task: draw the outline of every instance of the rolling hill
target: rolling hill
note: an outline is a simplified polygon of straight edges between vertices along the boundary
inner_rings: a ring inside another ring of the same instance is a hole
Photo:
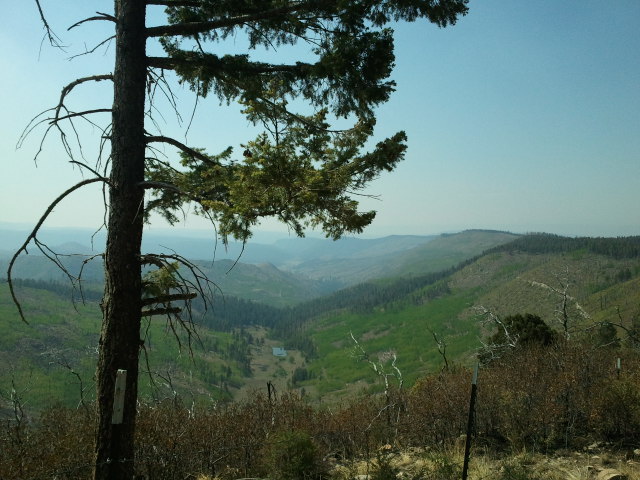
[[[497,327],[488,320],[487,311],[500,317],[521,313],[538,314],[553,328],[564,335],[563,310],[568,320],[567,333],[571,339],[597,339],[597,328],[601,321],[618,324],[617,333],[621,339],[628,339],[627,329],[640,331],[640,255],[638,238],[605,240],[606,250],[585,246],[581,239],[568,239],[544,235],[524,237],[492,249],[472,260],[464,262],[442,276],[424,277],[424,284],[401,289],[399,281],[379,285],[372,302],[352,292],[350,306],[334,301],[339,309],[324,312],[306,325],[318,352],[306,366],[314,380],[300,383],[307,391],[320,397],[351,392],[355,389],[381,387],[380,380],[368,361],[363,361],[362,350],[387,373],[394,373],[390,361],[395,356],[406,383],[441,368],[445,362],[433,335],[445,343],[448,362],[471,364],[482,341]],[[540,238],[551,245],[543,251],[538,247]],[[357,347],[350,335],[358,341]]]
[[[145,329],[145,347],[150,363],[141,366],[156,381],[153,389],[148,380],[141,386],[145,395],[171,395],[173,391],[199,399],[239,397],[272,381],[281,392],[290,388],[303,389],[309,397],[325,401],[363,389],[381,388],[381,377],[372,370],[371,360],[386,374],[401,372],[405,386],[429,372],[439,371],[444,362],[470,364],[481,342],[494,328],[482,312],[503,316],[518,313],[536,313],[555,329],[563,331],[558,310],[564,299],[572,338],[591,337],[598,322],[609,321],[630,329],[638,327],[640,307],[640,243],[636,237],[617,239],[570,239],[548,235],[517,236],[500,232],[471,231],[434,238],[417,247],[408,242],[387,259],[384,242],[359,251],[362,258],[379,258],[389,275],[324,295],[317,281],[282,271],[273,266],[236,264],[227,276],[237,278],[223,287],[224,293],[207,312],[195,306],[198,339],[193,342],[193,357],[189,353],[187,337],[182,336],[182,351],[177,346],[164,319],[153,319]],[[19,295],[27,311],[29,326],[20,322],[9,299],[6,284],[0,284],[0,386],[4,394],[16,379],[36,405],[54,398],[68,404],[79,401],[81,389],[89,397],[101,314],[96,300],[74,307],[59,283],[31,279],[19,284]],[[217,279],[223,278],[233,261],[219,261],[210,273]],[[287,349],[287,357],[273,357],[271,349],[277,346]],[[625,337],[625,330],[618,327],[618,336]],[[440,261],[441,271],[433,271]]]

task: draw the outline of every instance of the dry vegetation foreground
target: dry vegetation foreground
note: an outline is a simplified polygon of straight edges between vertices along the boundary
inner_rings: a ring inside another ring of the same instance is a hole
[[[394,389],[378,395],[363,395],[339,405],[312,406],[297,395],[285,394],[273,399],[261,394],[243,402],[194,405],[175,398],[152,404],[140,404],[136,432],[136,474],[145,479],[211,479],[268,478],[274,480],[323,479],[348,480],[445,480],[461,478],[464,437],[467,425],[471,372],[465,368],[456,368],[426,377],[409,389]],[[612,349],[559,342],[551,346],[522,348],[480,370],[469,479],[526,480],[558,479],[597,480],[640,480],[640,356],[637,349]],[[93,406],[51,409],[30,420],[15,402],[13,416],[4,419],[0,433],[0,479],[82,479],[91,476],[95,419]],[[614,369],[619,357],[622,370]]]
[[[609,449],[603,446],[579,452],[562,451],[551,454],[520,453],[497,455],[490,455],[476,449],[472,450],[468,475],[468,480],[640,480],[640,449],[629,458],[622,452]],[[352,479],[390,480],[394,478],[400,479],[447,480],[460,479],[464,456],[464,448],[454,448],[443,451],[415,450],[387,454],[389,468],[381,469],[377,460],[357,462],[353,464],[337,466],[333,471],[333,478]]]

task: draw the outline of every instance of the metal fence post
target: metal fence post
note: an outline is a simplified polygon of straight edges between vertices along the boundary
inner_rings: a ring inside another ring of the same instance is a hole
[[[471,386],[471,392],[469,409],[467,429],[465,445],[464,464],[463,462],[462,480],[466,480],[467,478],[469,459],[470,455],[471,441],[474,419],[475,405],[477,393],[478,364],[476,364],[474,369]]]

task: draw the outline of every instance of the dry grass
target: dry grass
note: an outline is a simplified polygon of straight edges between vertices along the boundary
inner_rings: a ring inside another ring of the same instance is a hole
[[[606,469],[614,470],[626,476],[627,480],[640,480],[640,454],[628,459],[624,453],[608,452],[593,453],[579,452],[566,452],[554,455],[530,454],[522,452],[509,456],[498,456],[478,454],[472,455],[468,473],[468,480],[595,480],[600,472]],[[443,458],[456,468],[451,478],[460,478],[459,474],[464,458],[463,450],[459,448],[452,448],[438,452],[421,449],[414,449],[390,454],[390,463],[399,473],[397,478],[413,480],[427,479],[450,480],[447,478],[434,476],[442,466]],[[343,465],[336,465],[332,471],[332,479],[350,480],[368,474],[370,479],[375,480],[375,467],[376,459],[359,461]]]

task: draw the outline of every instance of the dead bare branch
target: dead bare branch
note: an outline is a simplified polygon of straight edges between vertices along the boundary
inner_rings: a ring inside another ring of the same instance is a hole
[[[106,38],[100,42],[90,49],[86,49],[86,46],[84,52],[72,56],[67,60],[72,60],[78,57],[91,54],[93,53],[99,48],[115,39],[115,35],[113,35]]]
[[[492,312],[492,311],[481,305],[474,308],[479,315],[483,316],[487,319],[485,321],[491,322],[498,326],[503,332],[506,341],[504,346],[511,348],[515,348],[517,345],[519,340],[518,335],[511,334],[509,330],[502,320],[501,320],[500,316]]]
[[[164,74],[164,70],[160,69],[159,75],[154,69],[148,69],[148,78],[147,87],[149,102],[149,111],[152,107],[154,108],[156,93],[158,89],[168,101],[175,115],[179,125],[182,125],[182,118],[179,112],[177,104],[178,102],[177,97],[174,93],[170,85],[167,81]],[[150,114],[148,111],[148,115],[153,118]]]
[[[77,86],[90,81],[99,82],[105,80],[109,80],[113,81],[113,74],[103,74],[99,75],[95,75],[86,77],[79,78],[68,84],[62,89],[58,105],[55,108],[56,113],[54,118],[58,118],[60,110],[64,106],[64,101],[68,94]]]
[[[77,256],[79,255],[67,254],[60,254],[54,251],[46,244],[40,241],[36,238],[33,239],[34,243],[43,255],[53,263],[54,263],[59,270],[67,277],[72,287],[71,299],[73,307],[76,311],[75,293],[77,286],[81,284],[79,277],[72,274],[67,268],[61,259],[61,257],[68,257]],[[84,302],[84,294],[80,286],[80,293],[83,304]]]
[[[110,183],[108,179],[104,177],[97,177],[82,181],[68,189],[56,198],[49,206],[23,244],[14,254],[9,263],[7,273],[7,280],[12,299],[18,310],[20,317],[24,323],[28,323],[26,319],[20,303],[17,298],[12,280],[12,274],[15,262],[22,252],[28,253],[27,250],[28,245],[32,240],[36,240],[38,231],[44,222],[59,203],[69,195],[75,191],[87,185],[98,182]]]
[[[50,363],[56,364],[67,370],[70,374],[76,378],[78,382],[80,399],[77,408],[82,407],[86,413],[89,413],[89,407],[86,401],[85,394],[90,387],[86,385],[81,376],[73,367],[69,361],[62,352],[57,351],[52,351],[46,352],[43,354],[52,356],[52,360]]]
[[[194,299],[199,295],[194,292],[189,293],[169,294],[148,298],[142,299],[142,305],[145,306],[151,305],[159,303],[169,303],[175,301],[182,300],[182,301]]]
[[[100,253],[95,255],[88,257],[84,259],[80,268],[77,278],[77,282],[82,302],[85,302],[84,292],[82,284],[82,276],[84,272],[84,268],[88,263],[92,261],[96,258],[100,257],[104,258],[104,253]],[[93,242],[93,236],[92,239]]]
[[[64,50],[64,46],[62,44],[60,39],[53,31],[47,21],[42,8],[39,0],[35,0],[39,13],[42,22],[45,29],[45,36],[48,40],[50,45],[54,47],[59,49]]]
[[[397,360],[397,354],[393,351],[386,352],[381,356],[384,357],[377,362],[371,360],[369,355],[360,344],[355,337],[351,331],[350,336],[354,344],[354,349],[360,352],[359,356],[361,360],[367,361],[376,375],[383,379],[385,387],[385,395],[389,397],[389,377],[394,377],[398,382],[399,389],[403,387],[403,378],[401,373],[396,364]],[[385,370],[384,363],[389,360],[391,360],[391,368],[396,373],[387,373]]]
[[[43,111],[32,118],[22,132],[18,140],[16,148],[21,148],[28,137],[36,128],[47,123],[47,127],[40,141],[38,150],[34,156],[36,162],[43,149],[43,145],[48,135],[52,128],[57,129],[60,134],[60,139],[63,147],[68,156],[73,160],[74,158],[73,149],[68,139],[65,130],[60,126],[60,122],[65,119],[69,120],[71,128],[75,135],[77,145],[82,153],[82,147],[78,133],[73,122],[73,118],[80,117],[96,128],[100,128],[104,132],[107,128],[102,128],[85,116],[93,113],[110,112],[112,109],[101,109],[89,110],[82,112],[72,112],[68,110],[65,104],[65,99],[75,87],[90,81],[94,81],[113,80],[112,74],[94,75],[77,79],[65,86],[62,90],[58,104],[54,107]]]
[[[378,356],[378,362],[374,362],[356,339],[351,331],[350,336],[355,345],[354,350],[359,351],[360,360],[365,360],[371,367],[378,377],[383,380],[384,386],[385,403],[374,418],[371,419],[371,422],[365,431],[369,430],[373,425],[376,419],[380,417],[385,413],[388,427],[392,426],[392,412],[396,411],[396,422],[399,418],[403,407],[401,402],[393,401],[389,377],[395,378],[398,383],[397,387],[400,391],[403,387],[403,379],[401,371],[397,366],[397,356],[395,351],[391,350],[384,352]],[[385,365],[390,359],[391,372],[387,371]],[[397,436],[397,427],[395,433]]]
[[[589,320],[590,316],[579,303],[576,298],[572,297],[568,292],[572,285],[569,278],[569,269],[567,266],[564,273],[553,273],[559,288],[541,282],[531,281],[527,282],[532,286],[537,287],[551,292],[560,298],[555,311],[556,317],[562,328],[565,339],[569,339],[571,335],[571,320],[569,312],[570,305],[573,304],[576,311],[582,318]]]
[[[73,112],[67,115],[58,118],[50,119],[50,123],[53,124],[57,123],[62,120],[69,119],[81,116],[83,117],[90,114],[101,113],[111,113],[113,109],[109,108],[104,108],[98,109],[87,110],[79,112]]]
[[[74,165],[78,165],[81,169],[85,169],[89,171],[97,177],[100,177],[104,175],[102,175],[94,169],[85,163],[75,160],[71,160],[68,162]]]
[[[182,308],[178,307],[160,307],[162,308],[157,308],[145,310],[141,310],[141,317],[147,317],[159,315],[177,315],[182,312]],[[179,344],[181,342],[178,340]]]
[[[480,339],[482,346],[480,350],[483,356],[487,357],[486,362],[500,358],[504,353],[517,347],[519,340],[519,336],[510,332],[508,328],[499,316],[489,309],[482,305],[476,306],[474,308],[478,315],[484,317],[483,323],[493,323],[504,333],[504,343],[486,343]]]
[[[69,31],[85,23],[93,21],[110,21],[116,24],[116,18],[112,15],[100,12],[96,12],[98,15],[86,18],[77,22],[70,26],[67,30]]]
[[[437,346],[439,353],[443,359],[445,365],[443,368],[444,371],[449,371],[449,363],[446,354],[446,349],[447,345],[445,341],[437,335],[435,331],[428,328],[427,329],[432,335]]]

